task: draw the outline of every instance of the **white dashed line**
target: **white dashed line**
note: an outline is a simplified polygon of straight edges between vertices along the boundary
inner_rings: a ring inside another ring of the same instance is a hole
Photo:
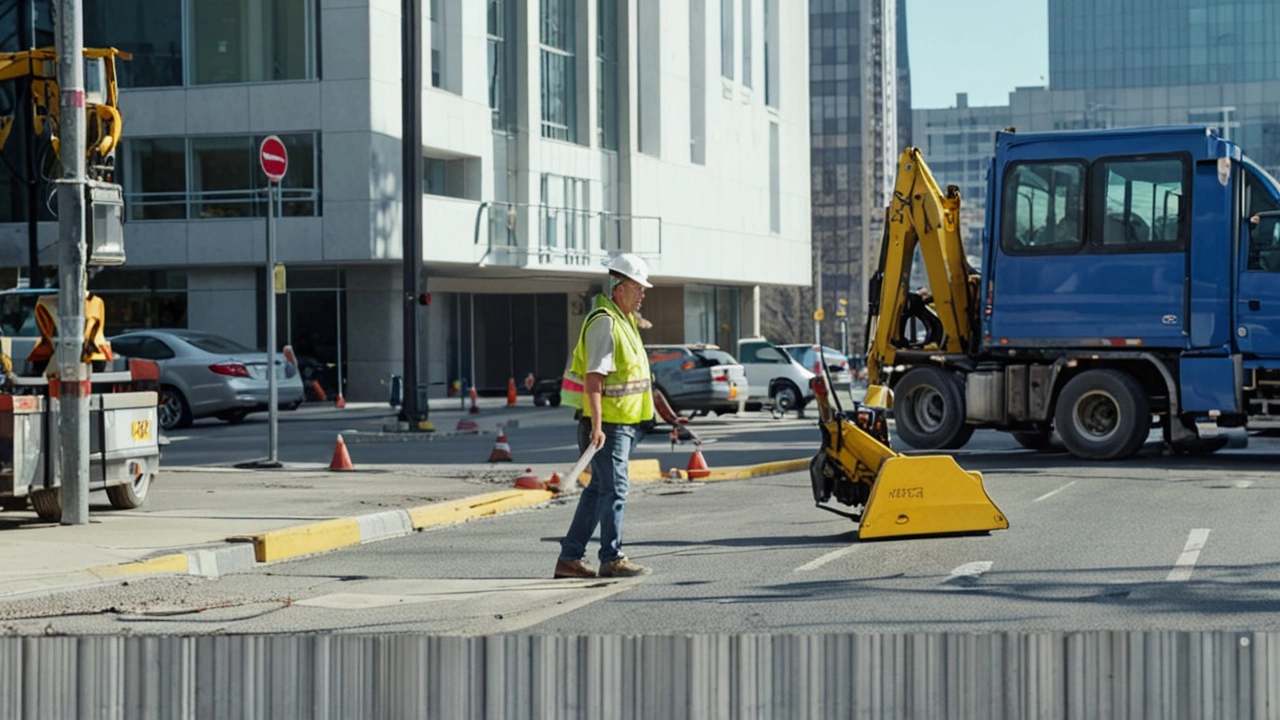
[[[947,581],[953,581],[959,579],[970,579],[975,580],[990,569],[993,565],[993,561],[974,561],[959,566],[952,570]]]
[[[805,572],[816,569],[854,551],[859,546],[855,544],[850,545],[825,554],[803,565],[796,568],[793,572]]]
[[[1207,540],[1211,529],[1193,529],[1190,533],[1187,541],[1181,554],[1167,578],[1168,582],[1180,582],[1189,580],[1199,555]]]
[[[1239,489],[1243,489],[1251,487],[1253,485],[1253,481],[1249,480],[1240,480],[1235,483],[1234,487]]]
[[[1046,499],[1074,485],[1077,481],[1073,480],[1062,486],[1039,497],[1032,502],[1038,502]]]

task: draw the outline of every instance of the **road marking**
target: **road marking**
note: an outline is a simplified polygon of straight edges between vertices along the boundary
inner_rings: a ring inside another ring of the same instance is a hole
[[[959,566],[952,570],[949,575],[948,582],[961,579],[975,580],[990,569],[993,565],[993,561],[973,561]]]
[[[794,572],[805,572],[816,569],[854,551],[859,545],[852,544],[825,554],[795,569]]]
[[[1211,529],[1193,529],[1190,533],[1184,549],[1167,578],[1168,582],[1179,582],[1189,580],[1199,555],[1207,540]]]
[[[1074,485],[1077,481],[1073,480],[1062,486],[1039,497],[1032,502],[1038,502],[1048,498]]]
[[[1249,480],[1241,480],[1236,482],[1234,487],[1239,489],[1243,489],[1248,488],[1253,485],[1253,481]]]

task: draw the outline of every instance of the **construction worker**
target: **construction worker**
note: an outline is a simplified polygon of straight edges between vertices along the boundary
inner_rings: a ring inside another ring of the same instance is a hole
[[[579,450],[583,452],[593,445],[598,451],[592,459],[592,478],[579,501],[554,570],[554,578],[593,578],[598,573],[583,562],[589,540],[600,525],[599,577],[629,577],[647,574],[651,571],[628,560],[622,552],[622,522],[629,489],[628,462],[633,447],[643,438],[643,426],[654,417],[650,368],[635,316],[650,285],[646,263],[634,254],[623,253],[607,261],[610,286],[608,295],[598,295],[582,326],[570,368],[562,380],[561,402],[577,409]]]

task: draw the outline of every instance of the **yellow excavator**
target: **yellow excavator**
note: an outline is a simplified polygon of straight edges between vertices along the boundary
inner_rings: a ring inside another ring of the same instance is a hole
[[[132,55],[115,48],[84,48],[87,172],[89,179],[109,183],[113,181],[115,153],[119,146],[123,124],[118,105],[118,89],[115,65],[115,59],[130,60]],[[0,82],[29,78],[32,127],[36,134],[50,143],[56,155],[59,151],[60,112],[59,107],[59,86],[57,80],[57,56],[54,48],[39,48],[20,52],[0,53]],[[15,115],[0,116],[0,152],[4,147],[14,126]]]
[[[823,442],[809,467],[815,502],[819,508],[857,520],[860,539],[976,533],[1008,528],[1008,520],[986,493],[980,473],[963,470],[950,455],[906,456],[892,450],[886,414],[892,399],[885,372],[894,362],[896,347],[892,341],[903,333],[891,325],[912,319],[942,325],[929,335],[939,338],[937,352],[958,351],[969,342],[968,308],[977,290],[977,275],[967,263],[958,229],[960,194],[954,185],[941,192],[916,148],[908,147],[900,156],[893,198],[887,210],[879,269],[870,287],[871,305],[867,330],[869,387],[864,401],[846,412],[823,375],[812,379]],[[912,258],[919,247],[933,292],[912,292],[909,282]],[[824,504],[833,498],[854,510],[850,513]],[[881,314],[894,322],[881,324]]]

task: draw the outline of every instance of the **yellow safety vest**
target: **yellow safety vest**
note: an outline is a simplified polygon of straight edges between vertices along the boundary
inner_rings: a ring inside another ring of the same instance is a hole
[[[571,366],[562,378],[561,403],[580,410],[583,416],[590,417],[590,409],[584,399],[586,367],[586,331],[591,322],[608,314],[613,320],[614,355],[615,371],[605,376],[602,397],[602,422],[614,424],[637,424],[650,420],[654,414],[651,386],[651,373],[647,356],[634,317],[626,315],[606,296],[598,295],[593,309],[584,321],[573,355]]]

